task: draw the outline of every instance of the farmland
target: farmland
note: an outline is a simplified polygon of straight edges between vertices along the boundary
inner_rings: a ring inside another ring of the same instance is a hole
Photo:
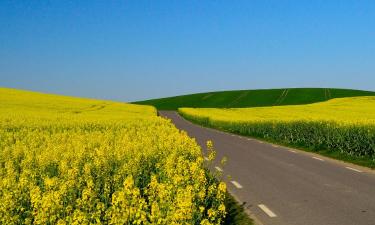
[[[203,125],[220,129],[239,134],[251,136],[275,142],[319,152],[322,151],[326,154],[334,156],[338,158],[353,160],[363,165],[374,167],[375,163],[375,97],[355,97],[351,98],[342,98],[334,99],[324,102],[305,105],[291,106],[283,106],[229,109],[203,108],[183,108],[179,109],[179,113],[188,119]]]
[[[215,92],[201,93],[156,99],[135,102],[136,104],[151,105],[155,106],[159,110],[176,110],[181,107],[202,108],[232,108],[255,107],[269,106],[288,105],[296,105],[320,102],[335,98],[365,96],[375,96],[375,92],[358,90],[326,88],[290,88],[288,89],[270,89],[248,90],[223,91]]]
[[[178,130],[167,120],[156,116],[156,108],[115,102],[59,96],[4,88],[0,88],[0,224],[189,224],[221,224],[227,211],[224,204],[226,186],[209,175],[204,166],[201,148],[185,133]]]

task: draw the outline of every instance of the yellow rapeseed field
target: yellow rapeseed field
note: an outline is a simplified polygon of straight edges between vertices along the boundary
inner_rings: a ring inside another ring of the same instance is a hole
[[[179,109],[180,114],[186,118],[201,124],[245,135],[258,137],[290,145],[299,146],[317,151],[324,150],[328,150],[332,152],[339,152],[346,155],[364,157],[369,158],[373,165],[375,161],[375,97],[352,97],[334,99],[324,102],[305,105],[284,106],[245,108],[216,109],[212,108],[183,108]]]
[[[226,188],[224,183],[219,183],[208,174],[203,165],[203,159],[200,147],[184,133],[179,131],[167,120],[156,116],[156,110],[152,107],[113,102],[50,95],[4,88],[0,88],[0,224],[221,224],[225,215],[224,201]]]
[[[371,124],[375,124],[375,97],[353,97],[349,98],[340,98],[334,99],[324,102],[305,105],[278,106],[270,107],[238,108],[221,109],[207,108],[181,108],[180,112],[192,115],[196,115],[202,117],[207,117],[213,120],[236,121],[268,121],[272,120],[279,121],[299,121],[303,120],[310,121],[334,121],[343,124],[354,123]]]

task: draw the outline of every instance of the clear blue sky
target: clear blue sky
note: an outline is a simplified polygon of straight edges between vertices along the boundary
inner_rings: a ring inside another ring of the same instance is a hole
[[[375,90],[375,1],[347,0],[270,1],[262,0],[229,1],[207,0],[171,1],[167,0],[101,1],[13,1],[1,0],[0,5],[0,86],[79,96],[128,101],[190,93],[218,90],[291,87],[336,87]]]

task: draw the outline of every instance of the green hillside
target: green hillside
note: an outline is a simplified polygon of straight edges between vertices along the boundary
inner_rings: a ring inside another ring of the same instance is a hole
[[[175,110],[181,107],[210,108],[229,108],[252,107],[264,106],[285,105],[292,105],[305,104],[325,101],[333,98],[363,96],[375,96],[375,92],[358,90],[344,89],[320,88],[291,88],[289,89],[270,89],[248,90],[227,91],[203,93],[171,97],[134,102],[137,104],[152,105],[161,110]]]

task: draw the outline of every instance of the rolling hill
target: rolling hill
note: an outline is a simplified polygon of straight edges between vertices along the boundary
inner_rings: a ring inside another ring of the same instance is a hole
[[[202,93],[178,96],[140,101],[132,102],[136,104],[152,105],[161,110],[176,110],[181,107],[206,108],[231,108],[254,107],[266,106],[287,105],[293,105],[306,104],[325,101],[334,98],[348,97],[365,96],[375,96],[375,92],[369,91],[345,89],[323,88],[291,88],[289,89],[269,89],[247,90],[226,91]]]

